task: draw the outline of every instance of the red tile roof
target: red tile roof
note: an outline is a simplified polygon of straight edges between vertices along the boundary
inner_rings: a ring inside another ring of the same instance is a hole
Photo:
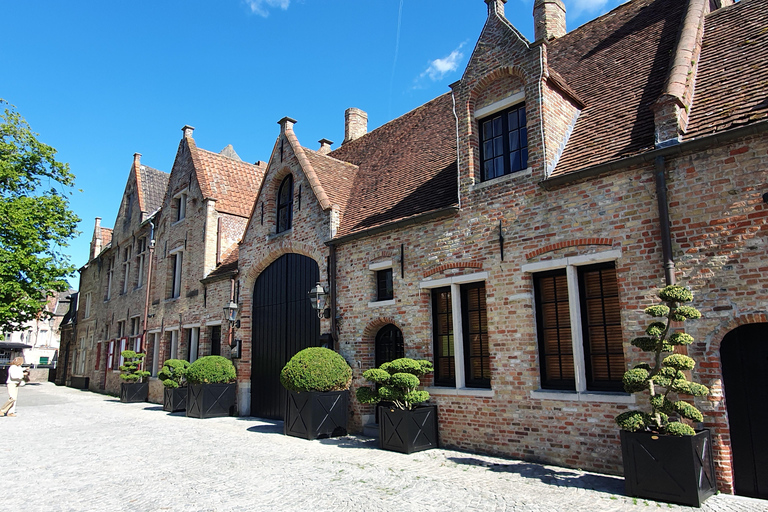
[[[678,0],[633,0],[549,43],[548,50],[548,63],[587,106],[582,111],[553,175],[560,175],[598,164],[640,153],[654,147],[655,129],[653,113],[650,108],[660,95],[667,76],[686,2]]]
[[[266,168],[266,164],[255,165],[195,147],[193,151],[196,153],[197,159],[193,157],[193,161],[200,162],[202,168],[197,170],[198,180],[205,196],[216,199],[216,210],[220,212],[247,218],[250,214]]]
[[[694,138],[768,118],[768,0],[743,0],[731,6],[717,10],[707,16],[705,23],[705,31],[696,82],[695,94],[685,139]]]

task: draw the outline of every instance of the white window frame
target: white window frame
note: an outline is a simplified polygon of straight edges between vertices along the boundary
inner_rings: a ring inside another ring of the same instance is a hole
[[[106,301],[111,299],[113,276],[114,272],[115,261],[115,257],[113,256],[109,258],[108,264],[107,281],[107,286]]]
[[[124,277],[122,290],[122,294],[128,293],[129,289],[130,274],[131,258],[132,250],[131,246],[127,246],[124,251],[123,263],[124,271]]]
[[[85,351],[86,341],[86,337],[82,336],[79,340],[78,354],[77,363],[77,367],[76,374],[81,375],[81,376],[85,374],[86,350]]]
[[[373,275],[375,293],[378,293],[377,272],[381,270],[392,269],[393,271],[392,279],[393,283],[393,299],[383,300],[373,300],[368,303],[368,307],[378,307],[395,305],[394,292],[394,267],[392,259],[369,264],[368,269]]]
[[[176,207],[176,212],[175,219],[173,224],[180,222],[186,218],[186,212],[188,196],[187,189],[181,192],[176,194],[173,198],[174,204]]]
[[[586,368],[581,316],[581,305],[578,280],[578,267],[593,264],[609,262],[616,262],[621,256],[621,250],[616,249],[589,254],[562,258],[521,265],[521,270],[529,274],[565,268],[568,286],[569,309],[570,315],[572,348],[575,370],[575,391],[538,389],[531,391],[531,397],[539,399],[547,399],[592,402],[605,402],[631,404],[635,403],[635,396],[621,392],[601,391],[587,391]],[[536,296],[532,295],[535,321]]]
[[[182,264],[183,266],[183,246],[181,246],[169,252],[169,257],[173,258],[172,263],[171,262],[173,271],[171,277],[172,280],[171,299],[179,298],[181,294]]]
[[[190,332],[184,337],[187,337],[189,341],[189,345],[188,360],[191,363],[195,361],[198,357],[199,349],[199,342],[200,326],[196,324],[192,324],[190,325],[185,325],[182,327],[186,330]]]
[[[85,295],[85,299],[84,318],[85,319],[89,318],[91,316],[92,296],[91,292],[87,292]]]
[[[165,329],[166,333],[170,332],[171,336],[168,358],[166,359],[178,359],[179,340],[180,330],[179,325],[174,327]]]
[[[134,351],[138,353],[141,352],[141,319],[139,315],[137,315],[130,318],[130,327],[131,333],[129,338],[130,340],[129,349]]]
[[[113,368],[114,356],[115,344],[115,340],[110,340],[108,343],[108,353],[107,366],[107,370],[112,370]]]
[[[143,287],[144,283],[144,271],[146,254],[147,246],[147,237],[143,237],[138,240],[137,253],[137,288]]]
[[[159,371],[159,336],[161,331],[158,329],[147,332],[149,338],[150,335],[152,340],[153,346],[153,353],[151,373],[151,377],[156,377]]]
[[[451,290],[451,296],[454,342],[454,363],[456,384],[455,388],[440,386],[435,386],[428,388],[429,392],[436,395],[460,395],[486,397],[494,397],[494,388],[472,388],[466,387],[466,381],[464,361],[464,345],[462,319],[462,310],[460,286],[464,284],[479,282],[487,282],[489,276],[488,272],[478,272],[470,274],[424,281],[419,282],[419,290],[430,290],[449,286]],[[493,385],[493,378],[490,383]]]

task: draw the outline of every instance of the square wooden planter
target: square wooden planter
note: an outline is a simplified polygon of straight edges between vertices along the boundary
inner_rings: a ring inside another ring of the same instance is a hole
[[[342,391],[320,392],[299,392],[289,391],[284,421],[284,434],[309,440],[343,436],[347,434],[348,404],[348,390]]]
[[[437,405],[428,405],[409,410],[402,410],[395,407],[379,406],[379,445],[381,449],[409,454],[415,452],[438,447]]]
[[[716,492],[716,482],[710,435],[709,430],[703,430],[692,436],[667,436],[644,432],[634,432],[621,431],[621,440],[626,492],[631,496],[691,506],[700,507],[704,500]]]
[[[186,411],[187,407],[187,388],[185,387],[173,388],[164,387],[164,391],[163,410],[169,412]]]
[[[236,383],[228,384],[187,384],[187,402],[186,417],[205,418],[229,416],[234,416],[235,412],[236,396]]]
[[[124,403],[134,403],[145,402],[148,400],[149,386],[149,382],[139,383],[130,383],[122,382],[120,389],[120,401]]]

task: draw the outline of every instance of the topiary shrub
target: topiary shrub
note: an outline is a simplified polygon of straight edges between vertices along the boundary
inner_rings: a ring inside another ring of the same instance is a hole
[[[674,350],[675,345],[690,345],[693,341],[693,337],[686,333],[671,333],[671,321],[682,321],[701,318],[701,314],[695,307],[680,304],[693,301],[692,293],[684,287],[671,285],[660,290],[659,297],[664,304],[652,306],[645,309],[645,313],[652,317],[662,319],[651,322],[645,332],[646,336],[635,338],[631,343],[642,350],[653,354],[652,364],[642,363],[627,371],[623,378],[624,389],[629,393],[649,393],[650,412],[634,410],[625,412],[616,417],[616,422],[621,429],[632,432],[643,431],[680,436],[696,434],[692,427],[680,421],[683,418],[700,423],[703,419],[701,412],[694,406],[684,400],[673,400],[678,395],[706,396],[709,392],[707,386],[687,380],[684,372],[693,369],[695,365],[694,360],[686,355],[678,354],[662,355]]]
[[[236,372],[231,360],[221,356],[212,355],[199,358],[186,369],[184,376],[189,384],[206,384],[229,383],[235,382],[236,378]]]
[[[286,389],[296,392],[317,392],[340,391],[349,389],[352,377],[352,370],[344,358],[333,350],[320,347],[311,347],[300,351],[293,356],[283,368],[280,375],[280,382]]]
[[[138,369],[146,354],[136,352],[131,350],[124,350],[121,354],[125,363],[118,368],[121,372],[120,378],[129,383],[143,382],[143,378],[150,376],[151,372]]]
[[[176,359],[167,359],[162,368],[158,374],[158,378],[162,381],[164,386],[168,388],[178,388],[185,383],[185,375],[186,371],[190,365],[189,361]]]
[[[357,400],[365,404],[375,404],[381,401],[393,402],[399,409],[410,410],[429,399],[429,392],[415,389],[421,384],[419,378],[434,370],[432,363],[426,360],[416,360],[409,358],[401,358],[383,364],[378,368],[370,369],[363,373],[363,378],[378,385],[374,387],[361,387],[356,392]]]

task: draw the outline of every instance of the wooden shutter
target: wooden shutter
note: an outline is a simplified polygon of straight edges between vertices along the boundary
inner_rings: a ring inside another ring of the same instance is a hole
[[[541,378],[541,386],[545,389],[562,389],[575,390],[575,374],[573,354],[567,279],[565,269],[548,272],[534,275]]]
[[[451,291],[450,287],[432,289],[433,324],[434,350],[435,384],[443,386],[455,386],[455,371],[454,340],[452,310]]]
[[[465,359],[465,375],[466,385],[472,387],[490,387],[490,359],[488,339],[487,319],[486,296],[485,284],[483,282],[461,285],[464,347]]]

